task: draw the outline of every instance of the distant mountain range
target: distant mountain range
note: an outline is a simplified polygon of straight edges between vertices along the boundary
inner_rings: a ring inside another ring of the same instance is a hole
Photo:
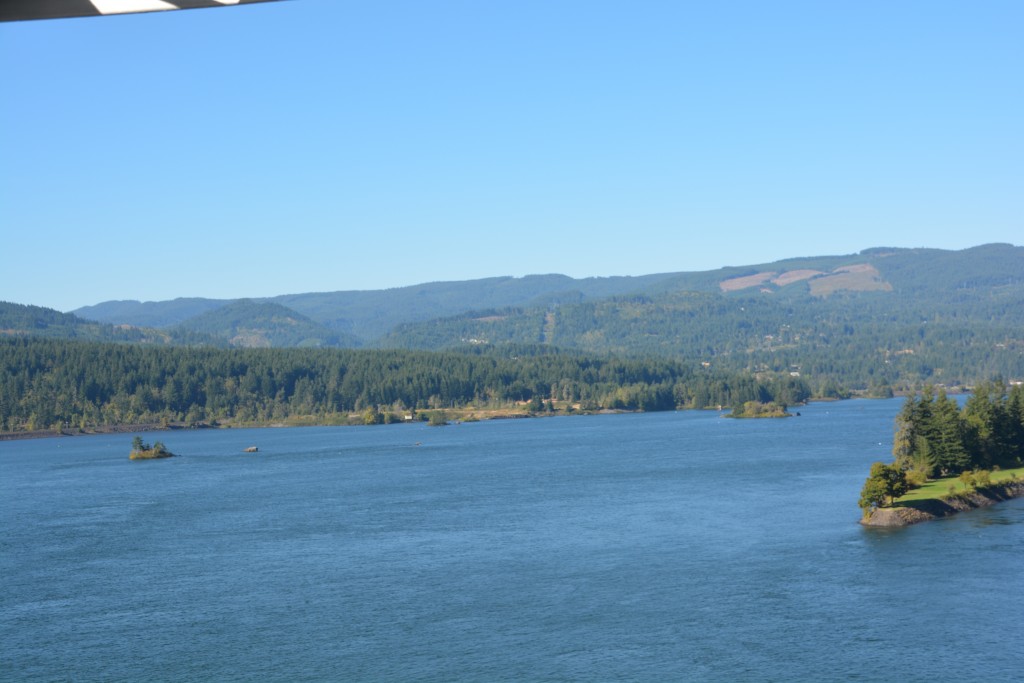
[[[256,303],[275,304],[286,307],[334,332],[350,335],[365,345],[389,333],[398,325],[458,314],[473,310],[512,306],[545,305],[562,300],[577,300],[581,298],[602,298],[626,293],[647,291],[677,274],[636,277],[622,277],[575,279],[562,275],[532,275],[521,278],[499,277],[469,281],[429,283],[400,288],[382,290],[295,294],[251,300]],[[110,301],[72,311],[83,319],[112,323],[161,328],[167,328],[182,324],[197,316],[232,304],[231,300],[191,298],[160,302]]]
[[[538,275],[426,284],[386,290],[296,294],[249,300],[180,299],[158,302],[112,301],[77,309],[72,316],[30,307],[0,307],[0,333],[42,335],[166,344],[195,343],[243,347],[381,347],[453,349],[505,343],[541,344],[600,353],[663,355],[740,368],[800,372],[884,382],[897,366],[904,376],[954,379],[992,374],[1024,376],[1024,247],[990,244],[963,250],[876,248],[849,255],[802,258],[701,272],[668,273],[642,276],[575,279],[562,275]]]
[[[349,335],[364,344],[371,344],[403,325],[473,312],[512,307],[531,308],[600,300],[626,295],[654,296],[682,292],[703,292],[731,296],[773,294],[778,299],[807,301],[844,293],[887,292],[895,299],[913,296],[923,305],[943,305],[946,292],[967,290],[980,291],[1019,284],[1024,280],[1024,248],[1003,244],[990,244],[960,251],[874,248],[853,255],[798,258],[758,265],[720,268],[714,271],[670,273],[643,276],[574,279],[563,275],[532,275],[520,278],[502,277],[456,282],[439,282],[385,290],[295,294],[245,301],[280,305],[334,333]],[[194,325],[189,320],[238,302],[203,298],[185,298],[158,302],[110,301],[72,311],[81,318],[105,323],[157,328]],[[228,329],[202,324],[203,331],[224,336]],[[246,310],[259,317],[266,315],[250,305]]]

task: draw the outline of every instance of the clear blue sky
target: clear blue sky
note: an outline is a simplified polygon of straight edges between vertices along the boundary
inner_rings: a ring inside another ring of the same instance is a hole
[[[1024,243],[1024,1],[724,2],[559,0],[501,2],[296,0],[235,8],[0,25],[0,299],[68,310],[110,299],[224,298],[400,286],[428,281],[557,272],[579,277],[713,269],[793,256],[848,253],[875,246],[962,248],[988,242]]]

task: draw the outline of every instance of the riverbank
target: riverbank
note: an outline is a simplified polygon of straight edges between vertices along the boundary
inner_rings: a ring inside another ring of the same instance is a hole
[[[114,425],[97,427],[73,428],[10,432],[0,432],[0,441],[9,441],[35,439],[113,434],[127,434],[160,431],[170,431],[188,429],[205,429],[218,428],[222,426],[218,424],[199,423],[192,425],[181,423],[171,423],[167,424],[155,423],[141,423],[137,424]]]
[[[141,423],[82,428],[71,428],[10,432],[0,432],[0,441],[8,441],[113,434],[122,434],[199,429],[272,428],[324,426],[366,426],[364,413],[353,413],[323,416],[302,416],[281,420],[255,421],[226,420],[221,422],[179,423]],[[411,416],[382,423],[417,424],[427,421],[433,413],[442,413],[449,422],[469,422],[489,420],[503,420],[590,414],[631,412],[620,410],[605,410],[593,411],[561,409],[549,412],[529,412],[524,410],[458,408],[454,409],[417,411],[415,419]]]
[[[989,506],[996,503],[1024,496],[1024,468],[992,473],[993,484],[975,489],[968,489],[956,478],[939,479],[900,498],[890,507],[878,508],[860,521],[862,525],[870,527],[900,527],[930,521],[962,512]],[[952,486],[954,493],[949,492]]]
[[[247,421],[231,419],[211,422],[187,423],[181,422],[159,423],[139,423],[80,428],[76,427],[32,431],[0,432],[0,442],[33,439],[196,429],[265,428],[324,426],[366,426],[364,412],[295,417],[266,421]],[[518,407],[500,408],[479,408],[475,407],[420,410],[408,415],[391,414],[390,419],[378,424],[413,423],[427,422],[432,414],[442,413],[448,422],[466,422],[605,414],[618,414],[648,412],[639,410],[603,408],[588,409],[569,402],[552,402],[552,410],[534,411],[527,410],[524,403]],[[790,417],[795,414],[786,412],[733,415],[720,408],[709,407],[702,409],[680,408],[676,410],[701,410],[721,413],[723,417],[750,418],[761,418]],[[823,399],[809,402],[831,402],[844,399]]]

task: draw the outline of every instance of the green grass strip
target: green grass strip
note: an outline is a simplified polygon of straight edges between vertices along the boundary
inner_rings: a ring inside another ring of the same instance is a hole
[[[963,493],[966,489],[964,483],[957,477],[949,477],[929,481],[925,485],[906,494],[895,501],[895,505],[908,502],[934,499],[938,500],[950,496],[950,486],[956,487],[954,493]],[[1014,479],[1014,474],[1018,480],[1024,480],[1024,467],[990,472],[992,484],[1006,483]]]

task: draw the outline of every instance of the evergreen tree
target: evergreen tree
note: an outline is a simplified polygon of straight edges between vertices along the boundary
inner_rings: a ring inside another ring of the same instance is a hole
[[[972,459],[965,444],[965,428],[958,408],[955,402],[947,396],[944,392],[940,392],[935,402],[935,408],[932,415],[933,425],[933,431],[936,436],[934,442],[929,441],[938,467],[943,473],[956,473],[972,468]]]
[[[917,422],[915,413],[916,405],[915,399],[912,395],[905,400],[895,420],[896,426],[892,451],[896,464],[906,470],[912,468],[912,461],[916,451],[921,443],[926,443],[916,432]]]

